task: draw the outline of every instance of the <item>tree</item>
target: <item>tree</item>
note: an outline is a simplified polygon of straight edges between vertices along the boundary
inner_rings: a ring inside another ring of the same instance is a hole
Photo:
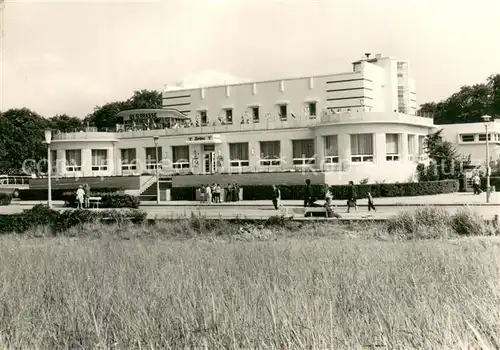
[[[426,103],[421,105],[418,113],[422,115],[431,114],[434,118],[435,124],[452,124],[463,123],[482,122],[481,117],[486,114],[491,115],[495,117],[500,115],[500,74],[489,76],[486,83],[477,84],[470,86],[464,86],[458,91],[443,101]]]
[[[459,179],[462,175],[464,167],[470,166],[470,158],[466,158],[459,154],[451,142],[450,142],[442,138],[442,129],[434,133],[427,135],[424,144],[425,149],[429,156],[430,162],[428,166],[421,164],[417,167],[419,181],[428,181],[450,179]]]
[[[116,125],[122,121],[117,117],[117,113],[125,110],[136,109],[151,109],[162,108],[162,94],[157,91],[142,90],[140,91],[135,91],[132,97],[125,101],[113,102],[100,106],[95,107],[94,112],[86,117],[84,120],[84,124],[88,124],[99,129],[115,129]]]
[[[65,114],[60,115],[56,115],[50,119],[50,124],[52,129],[61,131],[62,132],[71,132],[82,128],[83,124],[82,120],[76,117],[71,117]]]
[[[20,109],[12,109],[0,114],[0,130],[3,130],[0,134],[0,173],[17,174],[21,174],[24,160],[32,159],[36,162],[46,157],[47,151],[46,147],[43,143],[44,139],[44,130],[50,126],[50,122],[38,114],[26,108]]]

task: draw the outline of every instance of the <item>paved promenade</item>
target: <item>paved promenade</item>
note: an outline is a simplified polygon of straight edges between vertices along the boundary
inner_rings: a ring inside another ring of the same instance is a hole
[[[411,210],[423,206],[438,206],[450,212],[455,212],[465,205],[472,206],[477,213],[488,220],[493,219],[494,215],[500,214],[500,200],[498,193],[492,194],[490,204],[485,204],[485,195],[474,195],[470,193],[455,193],[442,195],[411,197],[385,198],[374,198],[377,212],[368,212],[365,198],[358,201],[359,207],[357,214],[352,209],[350,213],[346,213],[345,201],[332,201],[338,206],[337,210],[344,219],[371,219],[384,220],[403,210]],[[171,219],[187,217],[193,214],[211,218],[218,218],[227,219],[234,218],[263,219],[273,216],[287,213],[296,217],[303,217],[303,201],[284,201],[282,210],[276,211],[273,207],[271,201],[246,201],[216,204],[202,204],[198,202],[176,201],[163,203],[159,205],[153,202],[147,202],[141,203],[141,209],[145,210],[151,219]],[[0,207],[0,214],[20,212],[42,202],[23,202],[15,201],[9,206]],[[57,209],[64,210],[63,202],[55,201],[53,206]],[[321,205],[324,201],[318,201]]]

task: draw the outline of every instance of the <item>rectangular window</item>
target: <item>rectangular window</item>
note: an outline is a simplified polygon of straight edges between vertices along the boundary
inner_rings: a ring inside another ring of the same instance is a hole
[[[156,153],[156,148],[154,147],[147,147],[146,149],[145,147],[146,155],[146,170],[155,170],[157,166],[161,169],[161,163],[162,147],[158,147],[158,159]]]
[[[479,134],[478,137],[478,141],[482,141],[482,142],[486,141],[486,134]],[[491,141],[492,140],[491,135],[492,134],[488,134],[489,138],[488,136],[488,141]]]
[[[308,104],[308,111],[309,117],[313,118],[316,117],[316,102],[311,102],[309,103]]]
[[[475,138],[475,135],[473,134],[462,134],[461,136],[460,134],[461,140],[461,142],[474,142]]]
[[[172,158],[173,162],[172,167],[175,169],[189,169],[190,167],[189,156],[189,146],[185,145],[187,146],[173,146],[172,149]]]
[[[303,140],[292,140],[293,152],[293,165],[299,165],[303,166],[308,165],[315,165],[315,156],[314,139],[305,139]]]
[[[82,150],[66,150],[66,171],[69,172],[81,171],[82,164],[81,151]]]
[[[324,153],[325,157],[324,160],[326,164],[335,164],[339,163],[338,141],[338,136],[336,135],[327,135],[329,136],[324,136]]]
[[[207,111],[206,110],[202,110],[201,112],[200,110],[200,122],[202,126],[206,126],[208,123]]]
[[[420,160],[421,159],[425,158],[425,136],[421,135],[419,135],[418,140],[418,144],[419,150],[418,148],[419,154],[418,152]]]
[[[415,158],[416,152],[415,148],[415,144],[416,136],[411,134],[410,133],[407,137],[408,147],[408,155],[409,160],[413,161]]]
[[[249,166],[249,143],[229,143],[230,159],[230,167],[238,167]]]
[[[92,149],[91,153],[92,161],[92,171],[103,171],[107,170],[107,154],[108,154],[107,150],[103,149]]]
[[[280,120],[284,121],[287,120],[287,105],[285,104],[279,106],[279,114]]]
[[[351,152],[351,162],[373,162],[374,158],[373,153],[373,134],[350,134]]]
[[[137,170],[136,149],[134,148],[130,148],[132,149],[121,149],[121,166],[122,170],[130,171],[131,170]]]
[[[397,134],[386,134],[386,161],[398,161],[399,159],[399,135]]]
[[[231,109],[227,109],[225,110],[226,118],[226,123],[229,124],[233,124],[233,110]]]
[[[261,166],[278,166],[281,164],[280,155],[280,141],[264,141],[260,143],[260,150],[261,156],[260,154],[261,159],[259,161]]]
[[[252,114],[253,122],[255,123],[259,122],[259,117],[260,119],[259,112],[259,107],[252,107]]]

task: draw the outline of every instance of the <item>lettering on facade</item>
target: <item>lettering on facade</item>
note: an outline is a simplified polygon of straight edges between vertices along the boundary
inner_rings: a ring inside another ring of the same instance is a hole
[[[157,113],[155,112],[151,113],[143,113],[133,114],[129,115],[130,119],[144,119],[151,118],[155,119],[157,117]]]
[[[188,137],[188,141],[209,141],[213,140],[213,137],[211,136],[194,136],[192,137]]]

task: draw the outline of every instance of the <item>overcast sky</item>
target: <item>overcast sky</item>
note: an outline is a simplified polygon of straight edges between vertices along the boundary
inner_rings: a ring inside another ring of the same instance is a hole
[[[351,69],[351,62],[361,57],[365,52],[378,53],[409,60],[416,83],[418,103],[443,99],[464,85],[482,82],[491,74],[500,73],[500,0],[282,0],[205,0],[93,1],[38,1],[6,0],[2,15],[3,39],[0,97],[0,111],[15,107],[28,107],[45,116],[63,113],[82,117],[91,112],[94,106],[128,98],[137,89],[163,89],[164,85],[186,80],[191,84],[206,84],[287,77],[344,72]]]

